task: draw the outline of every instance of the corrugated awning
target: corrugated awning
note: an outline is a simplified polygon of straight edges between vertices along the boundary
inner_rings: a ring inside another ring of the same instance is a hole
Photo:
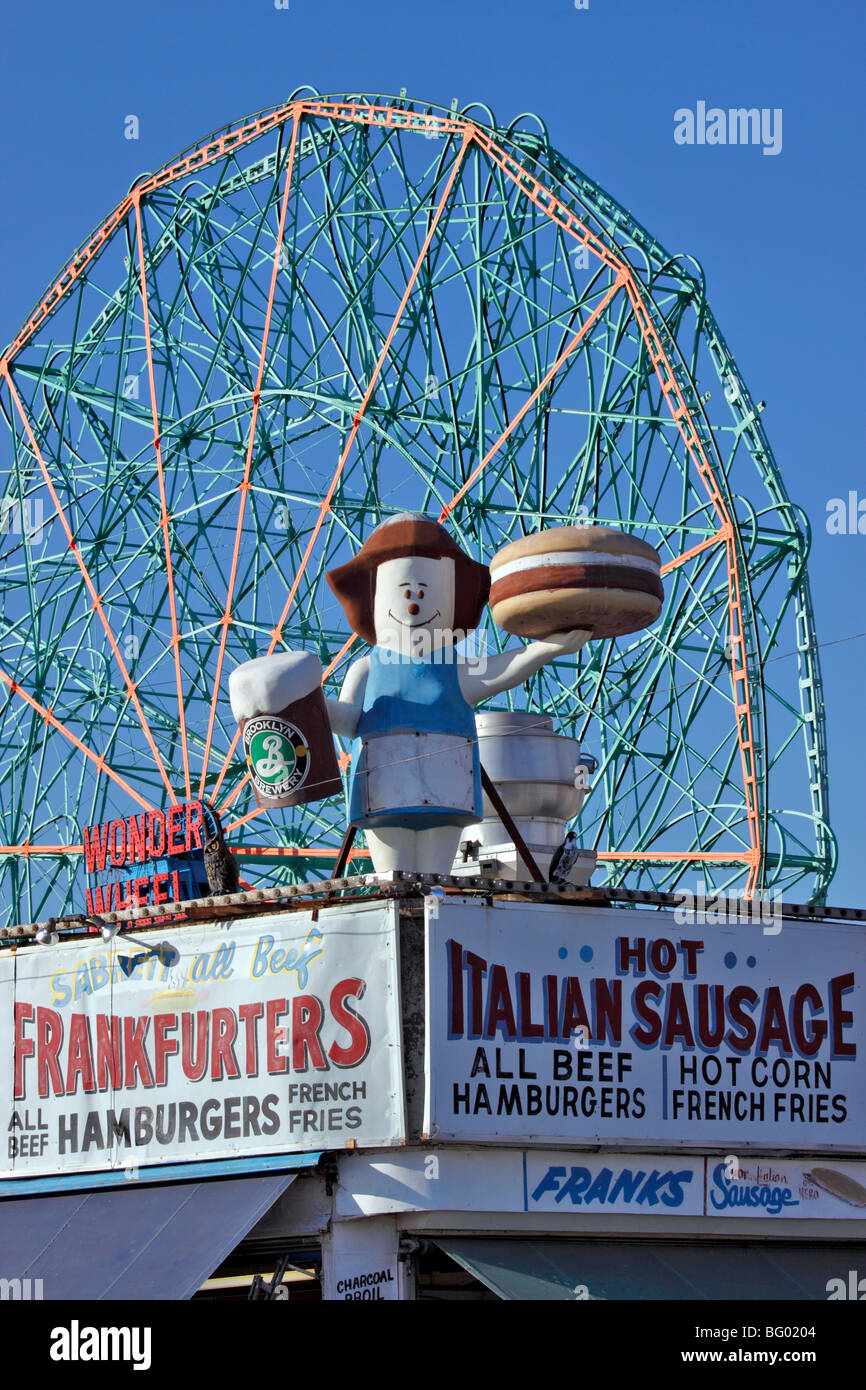
[[[205,1181],[160,1183],[90,1192],[11,1198],[0,1201],[0,1242],[4,1271],[17,1278],[42,1279],[44,1299],[117,1300],[188,1300],[296,1178],[294,1171],[236,1178],[212,1178]]]
[[[737,1301],[772,1300],[827,1300],[827,1281],[846,1272],[850,1261],[840,1246],[785,1246],[650,1242],[603,1242],[560,1239],[437,1238],[436,1245],[505,1301],[638,1300],[729,1300],[735,1288]]]

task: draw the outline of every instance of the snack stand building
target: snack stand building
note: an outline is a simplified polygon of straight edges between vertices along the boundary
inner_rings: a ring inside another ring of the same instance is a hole
[[[538,884],[391,873],[189,903],[189,921],[149,927],[157,908],[127,911],[138,942],[78,935],[57,944],[29,945],[21,927],[0,952],[0,1023],[15,1043],[0,1074],[6,1141],[0,1222],[5,1271],[21,1296],[115,1298],[257,1297],[299,1299],[815,1299],[860,1297],[858,1270],[866,1269],[866,1114],[863,1099],[865,925],[862,912],[786,908],[771,918],[731,921],[712,908],[688,915],[660,895],[551,890]]]
[[[338,700],[324,699],[319,659],[307,651],[272,654],[239,664],[228,681],[258,804],[275,808],[323,798],[341,786],[330,732],[351,738],[347,835],[335,872],[340,875],[354,830],[363,828],[375,874],[242,892],[214,810],[202,801],[87,828],[83,835],[90,931],[50,922],[6,930],[0,961],[0,1026],[13,1041],[0,1075],[7,1144],[0,1208],[0,1238],[15,1293],[111,1300],[213,1296],[381,1301],[423,1298],[593,1299],[858,1297],[866,1191],[866,1123],[860,1082],[866,1023],[864,914],[757,912],[753,901],[697,906],[687,899],[586,888],[595,856],[560,838],[581,807],[587,759],[540,714],[473,710],[595,639],[646,627],[661,611],[660,557],[649,545],[605,527],[544,530],[507,547],[487,566],[466,556],[437,521],[403,512],[378,525],[353,559],[326,577],[370,651],[350,666]],[[489,598],[496,623],[530,642],[496,652],[475,670],[456,652]],[[190,900],[165,902],[184,877]]]

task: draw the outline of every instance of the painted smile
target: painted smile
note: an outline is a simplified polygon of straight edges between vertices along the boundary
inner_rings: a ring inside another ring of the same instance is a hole
[[[432,622],[436,617],[440,616],[439,609],[428,619],[413,623],[405,622],[396,617],[390,609],[387,614],[401,625],[410,628],[416,628],[421,626],[425,626]]]

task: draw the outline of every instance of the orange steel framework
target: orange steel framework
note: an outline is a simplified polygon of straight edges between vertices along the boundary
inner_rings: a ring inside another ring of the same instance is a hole
[[[688,375],[672,350],[666,322],[628,257],[571,206],[484,126],[459,115],[420,114],[390,104],[298,99],[218,137],[138,184],[68,265],[0,361],[0,371],[120,674],[123,686],[168,797],[176,803],[177,795],[131,674],[39,442],[36,429],[13,379],[13,365],[56,309],[84,279],[117,230],[133,219],[150,411],[176,691],[178,738],[185,797],[193,795],[181,645],[187,639],[179,622],[168,486],[164,460],[151,305],[154,294],[145,244],[143,205],[160,191],[225,159],[269,132],[290,124],[290,143],[284,171],[243,464],[236,519],[204,738],[199,798],[207,789],[229,632],[235,621],[235,600],[280,265],[303,128],[352,126],[458,140],[459,145],[361,396],[266,650],[271,654],[279,644],[374,395],[471,148],[481,151],[526,202],[609,273],[610,283],[496,438],[439,512],[443,524],[455,515],[533,409],[548,400],[557,377],[623,294],[686,457],[704,487],[718,529],[664,562],[662,574],[669,574],[722,545],[727,575],[727,644],[747,839],[745,849],[629,847],[599,849],[599,860],[623,864],[742,864],[746,869],[745,894],[751,897],[766,881],[767,846],[761,804],[756,728],[759,707],[754,642],[749,636],[745,596],[749,589],[738,525],[718,457],[714,456]],[[0,671],[0,677],[14,696],[24,701],[138,804],[150,810],[151,803],[14,678]],[[267,846],[244,844],[245,857],[332,858],[337,849],[316,845]],[[26,841],[0,846],[2,856],[76,856],[80,844],[40,845]],[[230,769],[239,735],[236,731],[223,755],[209,793],[215,804]],[[223,816],[249,783],[249,773],[240,776],[218,806]],[[327,665],[324,679],[329,680],[356,640],[351,634]],[[226,833],[233,833],[260,815],[254,807],[228,823]]]

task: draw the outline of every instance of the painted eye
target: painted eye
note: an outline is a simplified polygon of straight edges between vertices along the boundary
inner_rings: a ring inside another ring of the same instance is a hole
[[[411,590],[407,588],[404,592],[404,598],[408,601],[411,597]]]

